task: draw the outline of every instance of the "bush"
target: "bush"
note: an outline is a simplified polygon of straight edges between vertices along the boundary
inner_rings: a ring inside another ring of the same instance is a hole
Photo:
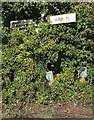
[[[5,42],[2,47],[3,49],[3,53],[2,57],[3,62],[2,67],[2,77],[4,81],[3,84],[3,100],[4,104],[9,105],[11,102],[17,104],[18,102],[31,101],[38,103],[48,104],[52,101],[58,102],[65,101],[65,102],[71,100],[75,102],[79,102],[90,103],[91,101],[91,84],[93,72],[94,71],[92,67],[93,63],[93,49],[94,42],[92,38],[93,34],[93,26],[92,28],[93,21],[92,14],[93,10],[93,6],[85,3],[78,4],[72,3],[68,5],[67,3],[47,3],[47,5],[51,7],[52,5],[57,8],[56,13],[62,14],[62,9],[61,11],[60,6],[65,5],[65,6],[70,8],[68,12],[76,12],[77,16],[77,20],[76,23],[63,24],[57,25],[51,25],[48,23],[42,23],[39,21],[38,28],[39,32],[37,35],[35,26],[30,26],[23,30],[10,30],[9,36],[5,35],[4,40]],[[51,63],[51,69],[54,74],[54,83],[49,87],[48,82],[45,77],[47,69],[47,63]],[[78,74],[82,67],[86,66],[88,71],[88,75],[84,84],[80,84]],[[48,14],[52,15],[50,8]],[[41,3],[41,7],[45,5]],[[63,12],[67,10],[64,8]],[[90,14],[90,17],[86,16]],[[6,30],[4,33],[6,34]],[[59,12],[58,10],[59,7]]]

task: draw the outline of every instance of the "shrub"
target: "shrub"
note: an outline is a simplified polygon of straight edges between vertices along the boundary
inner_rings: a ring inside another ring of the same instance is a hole
[[[93,26],[92,28],[93,20],[92,13],[94,8],[92,4],[80,3],[82,4],[72,3],[69,4],[65,3],[48,3],[42,4],[41,2],[41,7],[48,5],[49,9],[48,15],[52,15],[50,8],[52,5],[56,11],[54,14],[60,14],[68,12],[76,12],[77,16],[77,20],[76,23],[63,24],[57,25],[51,25],[48,23],[41,23],[40,20],[37,20],[39,33],[37,35],[35,26],[30,26],[23,30],[12,30],[8,33],[9,35],[7,36],[7,30],[3,31],[4,33],[4,43],[2,47],[3,48],[2,61],[3,59],[2,68],[2,77],[4,81],[3,84],[3,101],[7,106],[11,102],[17,104],[19,100],[21,102],[28,101],[28,102],[32,101],[38,103],[48,104],[55,101],[57,102],[73,100],[75,102],[82,102],[87,103],[91,102],[91,84],[93,72],[94,71],[93,67],[93,55],[94,47],[93,49],[94,42],[92,37],[93,35]],[[54,83],[49,87],[48,82],[45,77],[47,69],[47,63],[51,63],[51,69],[54,74]],[[86,65],[88,74],[85,83],[81,84],[79,81],[79,77],[78,74],[80,69]],[[62,11],[61,6],[65,6],[63,12]],[[40,5],[36,3],[35,6]],[[69,10],[66,8],[70,8]],[[90,15],[90,17],[87,16]]]

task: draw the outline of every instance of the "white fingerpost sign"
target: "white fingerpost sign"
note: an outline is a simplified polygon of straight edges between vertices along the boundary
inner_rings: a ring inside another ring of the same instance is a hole
[[[26,20],[22,20],[10,21],[10,28],[14,29],[15,28],[25,28],[30,25],[34,25],[34,21],[32,19],[28,19]]]
[[[76,13],[72,13],[68,14],[58,15],[54,16],[50,16],[50,20],[51,24],[56,24],[67,23],[76,22]]]

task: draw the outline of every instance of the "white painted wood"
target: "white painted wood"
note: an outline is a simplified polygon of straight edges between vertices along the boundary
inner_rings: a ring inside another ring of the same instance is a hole
[[[67,23],[76,22],[76,13],[72,13],[68,14],[58,15],[54,16],[50,16],[50,20],[51,24],[56,24]]]

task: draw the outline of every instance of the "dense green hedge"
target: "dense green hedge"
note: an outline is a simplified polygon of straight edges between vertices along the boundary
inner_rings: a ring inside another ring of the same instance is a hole
[[[2,45],[3,50],[2,61],[3,59],[2,68],[2,76],[4,81],[3,84],[3,103],[6,105],[10,104],[11,102],[17,104],[20,100],[21,102],[28,101],[34,101],[32,102],[47,104],[53,102],[53,101],[58,102],[64,101],[65,102],[71,100],[75,102],[83,102],[90,103],[92,99],[91,100],[92,94],[92,86],[91,85],[93,72],[94,70],[93,66],[93,62],[94,56],[93,57],[94,45],[94,38],[93,40],[94,32],[94,20],[93,18],[94,4],[88,3],[36,3],[32,4],[24,3],[3,3],[3,17],[4,22],[3,33],[3,47]],[[12,30],[6,30],[9,24],[5,20],[14,14],[14,10],[18,13],[13,15],[15,16],[12,20],[20,17],[20,19],[25,18],[22,13],[18,14],[21,10],[28,13],[28,16],[33,14],[33,11],[36,7],[38,14],[40,14],[42,10],[48,8],[48,16],[52,15],[68,13],[75,12],[77,15],[77,21],[74,23],[63,24],[57,25],[51,25],[46,22],[41,22],[40,18],[37,19],[39,32],[37,35],[35,26],[30,26],[23,30],[19,30],[18,29]],[[51,69],[53,72],[55,81],[50,87],[45,77],[46,71],[48,72],[47,65],[50,61],[51,65]],[[88,75],[84,83],[80,83],[77,73],[84,65],[87,69]],[[26,10],[25,7],[29,6],[27,5],[32,6]],[[18,11],[16,11],[16,7],[20,6],[19,7]],[[8,5],[7,9],[4,8]],[[50,9],[53,8],[53,12],[52,9]]]

